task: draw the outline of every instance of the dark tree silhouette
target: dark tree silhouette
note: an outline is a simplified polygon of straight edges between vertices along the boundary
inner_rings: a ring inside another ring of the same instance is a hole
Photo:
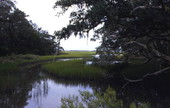
[[[94,30],[95,34],[94,35],[94,40],[99,37],[103,38],[102,39],[102,43],[98,50],[98,51],[102,52],[106,52],[106,56],[109,56],[113,54],[123,52],[127,57],[134,56],[142,57],[146,58],[145,63],[155,60],[159,63],[164,65],[161,72],[169,70],[170,62],[170,0],[60,0],[55,3],[54,8],[62,8],[62,12],[59,14],[66,12],[70,7],[74,7],[78,10],[74,10],[70,15],[70,24],[66,27],[56,33],[57,36],[62,39],[63,38],[67,39],[73,34],[82,36],[87,33],[87,35],[90,30]]]
[[[57,44],[55,41],[55,36],[49,35],[50,34],[46,31],[40,29],[37,25],[26,19],[27,15],[23,12],[20,10],[16,8],[15,3],[14,3],[10,0],[1,0],[0,3],[0,56],[15,54],[23,54],[30,53],[42,55],[50,54],[54,54],[56,51]]]

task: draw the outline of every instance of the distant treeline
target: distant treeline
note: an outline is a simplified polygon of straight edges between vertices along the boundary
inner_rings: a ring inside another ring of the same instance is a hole
[[[15,4],[10,0],[3,0],[1,1],[0,2],[0,56],[2,56],[14,54],[24,54],[29,53],[42,55],[53,54],[56,52],[56,48],[58,44],[54,41],[55,39],[55,37],[51,35],[46,31],[45,31],[40,28],[35,24],[30,21],[29,21],[25,18],[28,17],[25,13],[20,10],[16,8]]]

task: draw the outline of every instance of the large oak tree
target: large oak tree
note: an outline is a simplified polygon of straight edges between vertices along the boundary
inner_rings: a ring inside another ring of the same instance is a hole
[[[28,21],[26,17],[28,17],[25,13],[18,9],[17,8],[15,5],[15,3],[10,0],[1,0],[0,3],[0,56],[15,54],[23,54],[30,53],[43,55],[48,54],[54,54],[56,50],[57,44],[55,41],[55,37],[51,35],[49,35],[47,31],[42,30],[35,24],[30,21]]]
[[[65,27],[60,31],[56,32],[56,35],[61,39],[65,38],[65,39],[69,38],[72,34],[77,35],[83,36],[83,34],[88,34],[89,30],[94,30],[95,34],[93,40],[99,37],[103,38],[102,39],[102,43],[98,50],[98,51],[103,52],[107,52],[106,54],[110,55],[111,53],[122,52],[128,56],[138,56],[146,58],[146,62],[145,63],[149,62],[153,60],[160,61],[157,63],[163,63],[165,68],[164,71],[169,69],[170,61],[170,0],[60,0],[55,3],[54,8],[62,8],[62,12],[59,14],[62,14],[68,10],[69,8],[74,7],[74,11],[70,15],[70,24],[66,27]]]

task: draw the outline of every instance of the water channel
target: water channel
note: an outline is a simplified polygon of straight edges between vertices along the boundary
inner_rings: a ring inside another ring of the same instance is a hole
[[[74,95],[79,96],[79,90],[82,91],[88,91],[92,93],[93,92],[97,90],[105,90],[106,86],[108,86],[107,84],[103,85],[103,84],[94,83],[86,81],[72,81],[64,79],[54,77],[50,75],[49,75],[42,70],[40,66],[36,66],[30,69],[23,69],[21,68],[18,72],[12,73],[4,73],[4,74],[0,76],[0,108],[56,108],[60,107],[61,103],[61,98],[70,96]],[[123,102],[123,108],[130,108],[130,103],[140,104],[144,103],[148,103],[152,106],[149,108],[170,108],[170,84],[167,82],[156,82],[153,84],[145,84],[145,86],[142,86],[144,85],[140,83],[134,84],[129,84],[126,88],[122,89],[120,86],[112,85],[111,86],[116,92],[117,98]],[[165,84],[162,86],[160,85]]]
[[[71,81],[59,78],[54,77],[48,74],[42,70],[40,66],[36,66],[30,69],[21,69],[17,72],[13,73],[7,73],[2,76],[0,76],[0,87],[0,108],[59,108],[61,105],[61,98],[67,97],[75,95],[76,96],[80,96],[79,91],[88,91],[92,93],[94,88],[100,88],[99,86],[97,87],[97,85],[92,83],[88,83],[88,81],[84,82],[78,81]],[[5,79],[7,81],[1,81]]]
[[[23,108],[56,108],[60,107],[61,103],[61,98],[70,96],[72,95],[79,96],[79,90],[84,91],[88,91],[93,92],[92,86],[91,88],[87,83],[87,85],[75,84],[67,83],[69,84],[64,83],[64,81],[60,80],[55,80],[46,76],[47,75],[42,75],[45,77],[41,79],[41,80],[37,82],[37,81],[33,83],[32,88],[29,92],[28,95],[29,93],[30,98],[28,98],[27,102],[28,104]],[[42,72],[41,75],[43,74]]]

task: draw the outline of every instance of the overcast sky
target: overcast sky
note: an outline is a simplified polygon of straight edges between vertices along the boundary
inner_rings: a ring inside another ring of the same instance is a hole
[[[60,16],[60,17],[55,16],[58,10],[59,9],[55,10],[54,11],[53,7],[55,3],[56,0],[16,0],[17,4],[16,5],[19,9],[25,12],[25,13],[30,16],[27,19],[31,20],[44,30],[46,30],[51,34],[55,33],[54,32],[54,31],[59,30],[63,27],[67,25],[69,22],[69,12],[67,12],[64,16]],[[61,46],[64,47],[65,50],[94,50],[98,45],[99,47],[99,41],[95,42],[91,42],[89,37],[89,40],[85,39],[79,39],[79,37],[76,37],[76,39],[73,35],[69,40],[62,40],[61,42]]]

